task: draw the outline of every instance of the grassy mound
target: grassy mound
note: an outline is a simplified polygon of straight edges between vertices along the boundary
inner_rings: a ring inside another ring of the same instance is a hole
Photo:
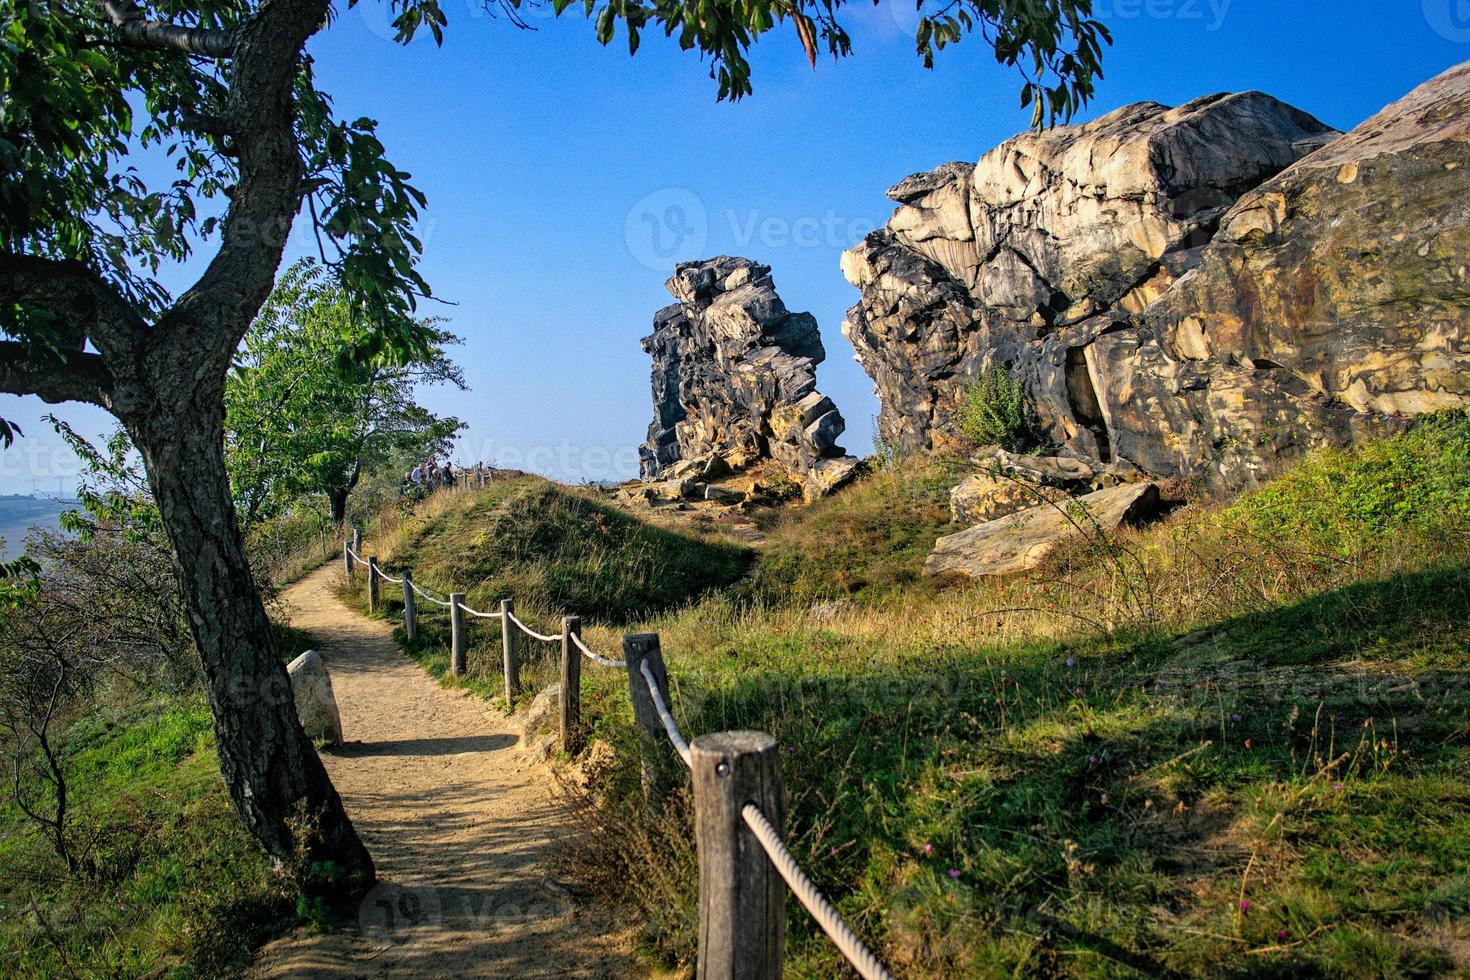
[[[392,574],[411,568],[417,583],[466,593],[469,604],[490,607],[504,597],[516,597],[519,607],[554,613],[573,612],[592,620],[622,623],[677,607],[743,576],[750,558],[745,548],[657,528],[580,492],[532,476],[498,483],[485,492],[446,495],[406,522],[386,541],[375,542],[384,552],[383,564]]]
[[[81,871],[70,875],[11,802],[0,814],[0,973],[10,976],[219,976],[232,974],[247,962],[253,947],[296,921],[291,899],[258,847],[241,828],[220,778],[208,708],[196,700],[137,710],[115,719],[101,709],[70,733],[67,766],[73,797],[73,836],[84,841]]]
[[[778,736],[792,802],[787,829],[794,852],[863,936],[904,976],[1068,975],[1424,975],[1470,969],[1470,734],[1463,721],[1470,709],[1470,532],[1461,505],[1470,489],[1465,415],[1442,415],[1395,439],[1352,452],[1319,454],[1290,475],[1230,508],[1187,507],[1155,527],[1077,543],[1030,576],[934,589],[906,587],[942,519],[936,489],[953,475],[914,463],[779,521],[754,576],[760,602],[727,593],[643,622],[662,633],[679,719],[687,735],[750,726]],[[580,864],[586,883],[637,905],[649,946],[671,964],[691,961],[696,887],[687,795],[677,795],[663,821],[646,820],[638,793],[636,743],[621,675],[599,670],[585,674],[584,708],[615,757],[594,782],[587,849]],[[837,953],[793,901],[789,913],[788,974],[827,977],[840,971]]]
[[[364,545],[392,576],[410,569],[416,583],[441,595],[462,590],[469,606],[485,611],[498,609],[501,598],[515,598],[517,614],[539,631],[558,632],[562,614],[581,615],[586,633],[615,656],[623,626],[679,608],[745,577],[752,559],[748,549],[713,538],[662,529],[603,502],[594,491],[582,491],[530,476],[496,482],[485,490],[438,494],[399,521],[380,520],[378,534]],[[465,685],[491,696],[502,687],[499,625],[476,621],[472,626]],[[448,671],[449,618],[441,607],[419,602],[420,636],[408,648],[432,674],[443,677]],[[549,651],[543,646],[528,648],[549,655],[524,657],[523,685],[529,693],[552,679]],[[401,591],[384,585],[384,616],[401,619]],[[362,576],[358,576],[351,600],[361,606],[365,600]]]

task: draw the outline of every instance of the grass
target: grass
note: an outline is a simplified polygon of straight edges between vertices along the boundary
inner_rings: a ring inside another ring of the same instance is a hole
[[[206,705],[197,699],[116,711],[100,707],[70,731],[68,767],[77,810],[76,830],[86,842],[83,874],[71,876],[12,806],[0,814],[0,973],[10,976],[211,977],[236,973],[259,943],[296,922],[291,899],[257,845],[246,835],[228,800],[213,747],[212,721]]]
[[[720,538],[667,530],[649,524],[603,502],[595,492],[560,486],[535,476],[498,481],[484,490],[439,493],[396,523],[379,521],[379,535],[363,544],[395,578],[408,569],[418,585],[441,597],[460,590],[469,606],[484,611],[498,610],[501,598],[515,598],[519,617],[544,633],[560,632],[560,616],[571,611],[583,617],[586,634],[615,648],[621,626],[678,607],[741,580],[751,564],[750,551]],[[499,624],[471,620],[467,676],[454,682],[492,698],[503,690]],[[419,599],[419,637],[404,646],[433,676],[448,679],[449,622],[446,610]],[[553,679],[549,656],[526,656],[522,684],[531,694]],[[401,588],[384,585],[382,615],[401,622]],[[364,576],[357,577],[349,600],[360,606],[366,603]],[[539,644],[529,649],[551,650]]]
[[[834,499],[767,519],[768,539],[749,578],[681,601],[631,602],[588,633],[595,648],[612,650],[622,629],[661,632],[676,714],[686,734],[754,727],[778,737],[791,801],[786,835],[796,855],[853,926],[901,976],[1428,976],[1470,970],[1470,670],[1470,533],[1460,503],[1470,491],[1470,416],[1452,413],[1364,450],[1322,453],[1233,507],[1191,504],[1149,529],[1077,541],[1030,575],[997,581],[924,580],[918,570],[932,537],[947,530],[943,491],[960,477],[953,463],[912,461],[874,474]],[[647,954],[667,966],[689,965],[694,953],[697,879],[686,784],[656,820],[643,810],[625,677],[591,666],[584,671],[583,710],[595,743],[578,765],[586,833],[573,863],[583,888],[632,906]],[[478,540],[451,557],[454,535],[407,528],[419,560],[441,553],[445,572],[516,567],[518,599],[559,578],[538,561],[566,562],[566,530],[521,531],[512,551]],[[788,976],[825,978],[843,972],[837,952],[794,901],[788,905]],[[556,608],[537,609],[544,630]]]

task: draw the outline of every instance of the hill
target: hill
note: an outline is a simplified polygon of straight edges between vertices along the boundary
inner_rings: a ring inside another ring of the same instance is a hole
[[[1218,975],[1222,973],[1364,976],[1438,973],[1470,967],[1463,927],[1470,910],[1470,750],[1465,729],[1470,606],[1470,415],[1452,412],[1355,451],[1323,451],[1261,491],[1229,505],[1195,502],[1150,528],[1082,540],[1027,576],[973,582],[919,579],[923,554],[944,523],[941,495],[958,463],[915,458],[879,471],[826,501],[766,516],[768,533],[752,574],[687,605],[632,590],[616,598],[627,624],[590,631],[594,647],[613,648],[622,629],[659,630],[675,693],[674,710],[687,735],[749,726],[781,739],[793,850],[863,936],[903,975]],[[621,672],[587,668],[582,703],[598,742],[577,778],[592,805],[579,870],[584,886],[635,905],[653,954],[669,964],[689,963],[694,946],[695,867],[684,790],[661,821],[648,820],[638,790],[636,743]],[[518,596],[551,595],[540,616],[605,601],[603,586],[566,586],[572,523],[605,542],[599,519],[641,538],[648,530],[588,498],[530,483],[478,502],[456,501],[410,523],[392,561],[434,559],[445,575],[472,582],[475,570]],[[792,976],[832,976],[838,955],[792,903],[787,964]],[[494,654],[471,660],[483,683],[495,679]],[[429,639],[417,651],[429,662],[443,656]]]

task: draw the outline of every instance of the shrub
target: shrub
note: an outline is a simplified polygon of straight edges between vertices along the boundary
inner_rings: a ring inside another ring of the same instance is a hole
[[[955,418],[956,428],[959,434],[977,445],[997,445],[1010,452],[1029,452],[1046,444],[1045,430],[1032,401],[1021,382],[1002,368],[992,368],[964,389]]]
[[[1470,410],[1455,410],[1420,418],[1408,432],[1349,451],[1332,449],[1314,452],[1299,467],[1237,503],[1230,512],[1257,533],[1273,538],[1301,536],[1320,548],[1346,555],[1355,553],[1385,535],[1403,533],[1431,536],[1460,533],[1470,524]]]

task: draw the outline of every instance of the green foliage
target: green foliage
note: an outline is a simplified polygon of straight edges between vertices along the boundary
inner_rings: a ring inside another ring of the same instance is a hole
[[[954,421],[957,431],[977,446],[996,445],[1010,452],[1025,452],[1044,446],[1046,439],[1044,428],[1031,400],[1022,383],[1003,368],[993,368],[965,388]]]
[[[0,962],[9,976],[222,976],[239,971],[257,944],[294,924],[288,894],[257,845],[242,830],[218,774],[209,710],[197,700],[168,706],[151,706],[120,714],[103,706],[77,725],[68,765],[76,774],[77,834],[88,842],[86,873],[69,876],[10,806],[0,812],[0,946]]]
[[[1470,526],[1470,412],[1459,410],[1424,417],[1403,436],[1382,440],[1356,450],[1321,450],[1284,476],[1238,502],[1231,512],[1254,532],[1271,538],[1290,536],[1301,538],[1313,547],[1349,556],[1385,536],[1406,533],[1427,536],[1461,533]]]
[[[916,0],[915,49],[926,68],[933,68],[935,53],[969,33],[978,32],[993,49],[997,61],[1022,73],[1021,107],[1033,106],[1033,126],[1065,121],[1088,102],[1101,75],[1101,48],[1112,41],[1107,27],[1092,17],[1092,0],[970,0],[929,10]],[[710,63],[710,77],[717,80],[719,99],[738,99],[752,93],[748,48],[764,34],[790,22],[813,68],[821,46],[836,60],[852,54],[851,38],[838,17],[847,0],[802,0],[796,3],[713,4],[682,0],[550,0],[556,14],[578,7],[593,21],[597,40],[605,46],[615,40],[617,23],[624,25],[630,55],[637,54],[644,29],[659,28],[683,50],[697,49]],[[395,6],[397,40],[404,44],[426,27],[440,45],[448,19],[439,0],[406,0]],[[528,0],[499,0],[499,6],[520,26],[519,8]]]
[[[341,278],[306,259],[287,271],[243,341],[241,353],[227,379],[225,397],[227,414],[226,459],[241,520],[248,529],[261,519],[279,516],[309,498],[325,497],[337,511],[364,473],[404,459],[446,453],[462,425],[457,419],[437,417],[415,402],[416,386],[445,383],[464,389],[463,373],[445,356],[444,347],[459,341],[431,320],[417,321],[424,342],[417,352],[391,362],[361,358],[358,352],[372,331],[353,323],[351,301]]]
[[[230,107],[227,61],[169,55],[110,42],[99,11],[75,12],[59,5],[5,0],[0,5],[0,86],[7,95],[0,107],[0,248],[10,252],[76,260],[113,280],[146,315],[165,308],[170,296],[154,276],[163,264],[183,261],[219,230],[219,212],[238,176],[238,162],[212,120],[224,119]],[[310,210],[351,291],[354,312],[379,327],[375,342],[389,336],[411,350],[418,340],[405,318],[428,287],[412,266],[421,245],[411,232],[424,198],[384,157],[371,119],[342,122],[333,118],[329,99],[315,87],[310,59],[303,60],[297,85],[297,132],[306,169]],[[161,9],[162,16],[185,14],[193,27],[238,30],[258,9],[243,0],[209,0],[186,10]],[[0,329],[46,347],[72,346],[63,329],[32,309],[0,309]],[[139,148],[156,150],[178,169],[178,179],[151,183],[123,160]]]

